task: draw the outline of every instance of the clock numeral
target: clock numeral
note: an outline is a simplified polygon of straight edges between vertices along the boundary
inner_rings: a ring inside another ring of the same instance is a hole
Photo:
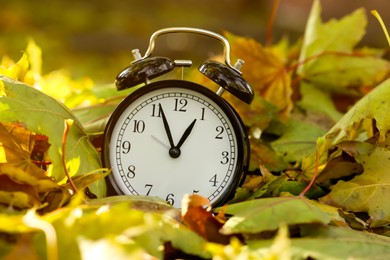
[[[201,112],[202,110],[201,115],[200,121],[201,120],[206,120],[204,119],[205,113],[205,108],[201,108]]]
[[[180,99],[176,98],[175,100],[175,104],[174,111],[185,112],[187,111],[185,107],[187,106],[188,101],[185,99]]]
[[[223,164],[227,164],[229,161],[229,157],[228,159],[229,152],[227,151],[223,151],[222,154],[222,160],[220,161],[222,165]]]
[[[128,170],[127,177],[131,179],[133,179],[135,176],[135,169],[136,169],[134,165],[130,165],[128,168]]]
[[[174,194],[171,193],[167,195],[166,199],[165,199],[168,204],[173,205],[174,205],[174,201],[175,203],[174,198]]]
[[[161,117],[161,108],[160,110],[161,104],[159,103],[158,105],[154,104],[152,104],[152,115],[150,116],[155,117]]]
[[[145,184],[145,188],[147,189],[146,195],[147,197],[150,193],[152,189],[153,185],[151,184]]]
[[[133,123],[134,121],[134,125],[133,132],[136,133],[143,133],[145,129],[145,122],[142,120],[134,120]]]
[[[222,135],[224,131],[224,128],[221,126],[217,126],[216,129],[217,133],[218,132],[215,138],[216,139],[223,139]]]
[[[211,185],[214,187],[216,187],[218,183],[217,178],[217,174],[213,175],[213,177],[208,181],[213,184]]]
[[[195,194],[199,193],[199,190],[193,190],[193,194]]]
[[[122,150],[123,148],[122,153],[124,154],[128,154],[130,152],[131,148],[131,143],[128,141],[124,141],[122,144]]]

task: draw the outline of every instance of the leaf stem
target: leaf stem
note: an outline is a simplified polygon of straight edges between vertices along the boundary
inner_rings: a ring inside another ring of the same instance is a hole
[[[306,187],[299,195],[301,198],[305,196],[305,195],[310,189],[313,185],[315,180],[318,175],[319,161],[319,156],[318,149],[316,149],[316,159],[314,173],[312,178],[310,182]]]
[[[380,24],[384,33],[386,38],[389,45],[390,47],[390,37],[388,31],[384,22],[383,21],[383,20],[377,11],[378,10],[372,10],[371,13],[378,21]]]
[[[323,52],[322,52],[306,58],[306,59],[296,62],[296,63],[291,65],[286,68],[286,71],[291,71],[295,70],[299,67],[313,60],[320,58],[320,57],[329,55],[329,56],[333,55],[334,56],[338,56],[357,57],[363,57],[367,55],[356,53],[350,53],[334,51],[325,51]]]
[[[270,45],[272,44],[272,35],[274,22],[276,15],[277,11],[279,7],[280,0],[274,0],[273,4],[272,5],[271,15],[270,16],[267,23],[267,27],[265,39],[265,45],[269,46]]]
[[[69,182],[72,189],[75,194],[78,192],[76,187],[68,171],[68,169],[66,165],[66,142],[69,131],[73,124],[73,120],[71,119],[67,119],[63,122],[65,122],[64,126],[64,130],[62,140],[62,162],[64,170]]]

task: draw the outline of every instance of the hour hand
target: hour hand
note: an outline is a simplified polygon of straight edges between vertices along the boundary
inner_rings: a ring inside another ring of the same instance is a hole
[[[169,125],[166,118],[162,107],[160,103],[159,105],[159,109],[163,120],[164,128],[168,138],[170,145],[171,148],[175,147],[172,136]]]
[[[181,149],[180,148],[184,142],[190,134],[196,122],[196,120],[195,118],[192,122],[187,128],[183,134],[181,138],[176,146],[177,149]]]

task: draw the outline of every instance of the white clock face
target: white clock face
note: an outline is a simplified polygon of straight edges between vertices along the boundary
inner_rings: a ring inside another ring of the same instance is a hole
[[[168,87],[152,90],[132,101],[121,113],[113,125],[109,143],[108,156],[112,170],[110,177],[117,191],[123,194],[157,196],[176,207],[180,207],[181,201],[184,195],[196,193],[208,198],[213,203],[219,200],[231,186],[236,171],[238,147],[237,140],[233,127],[225,112],[211,99],[200,93],[186,88]]]

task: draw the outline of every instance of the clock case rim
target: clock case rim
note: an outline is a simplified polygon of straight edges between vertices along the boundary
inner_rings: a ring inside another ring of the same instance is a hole
[[[136,100],[145,94],[155,90],[167,88],[189,89],[204,95],[216,103],[225,113],[230,120],[233,127],[233,131],[237,139],[237,165],[232,176],[233,180],[230,186],[220,195],[219,199],[212,203],[213,207],[221,206],[234,197],[236,189],[242,185],[247,175],[249,163],[250,145],[245,126],[242,120],[235,109],[224,99],[208,88],[194,82],[183,80],[174,80],[163,80],[150,83],[137,89],[122,100],[111,114],[104,131],[103,140],[102,158],[101,159],[103,167],[111,169],[111,164],[109,159],[110,141],[113,129],[115,126],[117,121],[127,107]],[[113,176],[113,171],[106,177],[107,191],[107,196],[122,195],[126,195],[118,186]]]

